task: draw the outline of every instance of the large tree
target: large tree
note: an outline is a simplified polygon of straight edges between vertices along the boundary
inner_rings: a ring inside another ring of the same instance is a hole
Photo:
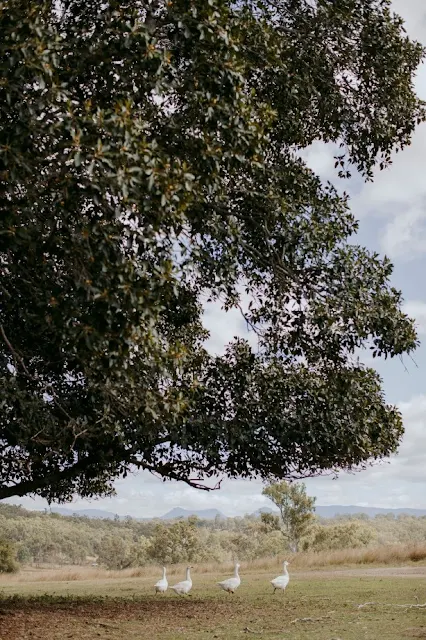
[[[284,481],[272,483],[263,488],[262,494],[268,497],[279,509],[282,526],[278,526],[291,550],[295,552],[299,551],[299,545],[302,538],[308,533],[314,522],[315,516],[314,514],[316,498],[308,495],[306,491],[306,485],[303,483],[291,483]],[[266,525],[269,520],[263,516],[270,516],[269,522],[273,527],[275,518],[279,519],[272,514],[267,513],[260,514]]]
[[[0,8],[0,499],[30,493],[56,500],[109,493],[112,480],[135,466],[198,486],[209,476],[297,478],[332,470],[357,468],[395,452],[403,432],[400,413],[385,401],[379,376],[354,357],[360,347],[371,347],[374,355],[395,356],[413,351],[418,343],[413,322],[401,311],[401,294],[390,285],[391,262],[348,240],[358,230],[346,196],[319,179],[306,165],[300,152],[318,140],[342,145],[336,163],[343,178],[353,170],[370,180],[375,165],[387,166],[393,150],[405,147],[424,110],[413,90],[413,77],[424,52],[405,35],[401,19],[392,14],[388,0],[86,0],[8,0]],[[226,309],[241,306],[243,294],[251,300],[245,320],[258,335],[258,350],[239,338],[231,343],[223,356],[212,356],[204,347],[203,300],[220,300]]]

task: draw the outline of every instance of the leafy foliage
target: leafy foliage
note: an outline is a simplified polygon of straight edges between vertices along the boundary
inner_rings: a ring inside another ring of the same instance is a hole
[[[183,520],[183,519],[171,525],[157,524],[148,552],[148,556],[153,560],[163,564],[172,564],[182,562],[190,562],[194,560],[195,555],[199,550],[200,543],[197,535],[196,522],[194,519]]]
[[[95,551],[97,555],[97,562],[102,565],[111,570],[119,570],[127,568],[134,565],[144,565],[147,561],[146,549],[150,546],[147,539],[143,535],[138,541],[131,542],[128,535],[123,536],[121,532],[113,533],[111,532],[103,537],[100,542],[95,544]]]
[[[273,483],[264,488],[262,493],[268,497],[279,509],[282,522],[282,532],[293,551],[297,551],[299,546],[300,541],[308,532],[314,521],[314,510],[315,498],[307,495],[304,483],[289,483],[285,481],[277,483]]]
[[[2,539],[0,539],[0,573],[12,573],[18,571],[18,565],[16,561],[16,548],[12,543]]]
[[[392,357],[411,351],[418,345],[413,323],[401,310],[401,294],[390,286],[391,263],[348,241],[358,228],[345,195],[319,180],[301,158],[299,152],[318,140],[342,145],[336,163],[343,177],[353,168],[370,180],[375,165],[388,166],[392,150],[404,148],[425,111],[413,92],[413,77],[423,55],[422,47],[405,36],[401,19],[391,13],[389,0],[278,0],[171,0],[67,0],[11,0],[0,11],[0,498],[31,493],[57,500],[110,493],[113,480],[135,466],[200,487],[199,479],[217,475],[295,478],[341,468],[356,468],[396,451],[403,430],[399,411],[385,403],[378,374],[355,360],[355,349],[371,345],[374,354]],[[245,320],[259,335],[259,350],[254,352],[245,341],[235,340],[223,356],[211,356],[203,346],[207,335],[202,324],[202,300],[221,300],[226,309],[239,306],[244,293],[252,300]]]
[[[344,549],[354,549],[369,545],[375,541],[375,531],[368,525],[355,520],[335,523],[326,526],[315,524],[303,541],[302,546],[303,550],[322,551]]]
[[[273,531],[279,531],[281,528],[280,520],[280,516],[275,515],[271,513],[261,513],[261,520],[263,527],[266,532]]]

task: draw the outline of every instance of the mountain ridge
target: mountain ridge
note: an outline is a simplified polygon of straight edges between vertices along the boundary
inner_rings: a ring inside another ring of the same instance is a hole
[[[344,516],[362,514],[372,517],[379,515],[393,514],[394,516],[405,515],[419,517],[426,516],[426,509],[416,508],[403,508],[363,507],[355,505],[317,505],[316,510],[316,515],[325,518],[334,518],[337,516]],[[214,519],[217,517],[224,518],[236,516],[227,516],[217,509],[208,509],[196,510],[186,509],[179,507],[175,507],[166,513],[160,516],[152,517],[118,516],[120,520],[130,517],[136,520],[152,520],[156,519],[165,520],[171,520],[181,518],[187,518],[194,515],[202,519]],[[116,518],[116,514],[109,511],[98,509],[90,509],[74,510],[63,507],[52,507],[51,512],[70,517],[74,515],[81,517],[87,517],[97,519],[112,519]],[[269,507],[263,507],[249,515],[260,517],[261,513],[278,513],[278,511]]]
[[[200,518],[205,519],[214,519],[218,517],[225,519],[227,517],[217,509],[189,510],[180,507],[176,507],[159,517],[160,519],[165,520],[180,518],[185,518],[196,515]]]

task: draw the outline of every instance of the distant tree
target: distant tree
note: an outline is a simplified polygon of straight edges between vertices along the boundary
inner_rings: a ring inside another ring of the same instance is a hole
[[[132,565],[134,558],[131,552],[129,542],[119,535],[106,535],[97,546],[98,563],[110,569],[115,569],[120,570],[128,567]]]
[[[356,520],[340,522],[323,526],[321,525],[316,525],[312,528],[307,537],[303,540],[302,545],[303,550],[321,551],[358,548],[371,544],[375,540],[376,536],[374,529]]]
[[[270,499],[279,508],[282,523],[281,528],[283,535],[288,542],[292,550],[298,551],[300,541],[307,532],[314,521],[314,512],[315,498],[307,495],[304,483],[290,483],[283,481],[278,483],[273,483],[264,488],[262,493]]]
[[[28,564],[32,559],[31,553],[27,546],[25,544],[21,543],[17,548],[17,552],[16,557],[19,563],[24,564]]]
[[[245,532],[234,532],[226,539],[227,549],[230,549],[232,554],[232,561],[235,562],[242,559],[247,560],[253,560],[256,556],[258,541],[253,533],[249,535]]]
[[[139,540],[131,546],[131,553],[133,557],[133,564],[136,566],[143,566],[147,564],[149,560],[149,550],[151,546],[151,542],[149,538],[145,536],[140,536]]]
[[[16,546],[12,543],[8,541],[0,539],[0,573],[10,573],[18,571],[18,565],[16,561],[16,557],[17,551]]]
[[[268,532],[276,530],[280,530],[281,526],[280,521],[280,517],[274,514],[270,513],[261,513],[261,520],[262,526],[265,532]]]
[[[367,513],[359,512],[361,513],[347,514],[336,514],[334,517],[335,520],[344,520],[342,521],[355,520],[370,521],[370,517]]]
[[[378,373],[355,359],[359,348],[371,346],[373,356],[391,357],[414,351],[418,343],[413,321],[403,313],[401,294],[390,285],[391,263],[350,240],[359,228],[344,195],[310,171],[300,152],[317,141],[341,144],[335,162],[342,178],[354,170],[367,179],[390,163],[392,151],[406,146],[425,109],[414,93],[413,80],[424,50],[409,38],[387,0],[7,0],[0,13],[0,499],[33,493],[53,500],[110,493],[113,481],[136,467],[199,487],[211,476],[297,479],[329,469],[356,468],[395,452],[403,432],[400,411],[386,403]],[[232,340],[223,355],[211,355],[206,348],[207,333],[203,326],[203,300],[216,300],[226,308],[243,309],[243,293],[251,300],[244,319],[258,335],[259,349],[254,351],[246,340]]]
[[[146,550],[149,557],[157,562],[167,564],[191,561],[194,557],[198,550],[199,542],[196,525],[196,518],[186,520],[182,519],[171,525],[163,524],[158,524],[151,540],[151,546]]]

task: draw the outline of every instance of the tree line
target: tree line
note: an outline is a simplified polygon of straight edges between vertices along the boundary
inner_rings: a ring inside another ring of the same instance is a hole
[[[19,564],[85,564],[96,563],[109,569],[120,569],[151,564],[163,564],[231,561],[237,559],[246,561],[284,555],[297,550],[315,552],[395,544],[426,543],[426,517],[380,515],[370,519],[362,514],[325,519],[315,516],[311,509],[309,518],[305,518],[305,527],[301,527],[300,514],[306,515],[306,498],[312,501],[299,486],[297,491],[300,504],[288,499],[289,487],[283,484],[272,486],[277,501],[286,502],[287,514],[294,519],[288,523],[279,515],[264,513],[259,517],[248,515],[241,517],[202,520],[196,517],[171,521],[152,520],[144,521],[128,518],[123,520],[95,519],[79,516],[67,517],[56,514],[30,511],[14,506],[0,503],[0,571],[15,571]]]

